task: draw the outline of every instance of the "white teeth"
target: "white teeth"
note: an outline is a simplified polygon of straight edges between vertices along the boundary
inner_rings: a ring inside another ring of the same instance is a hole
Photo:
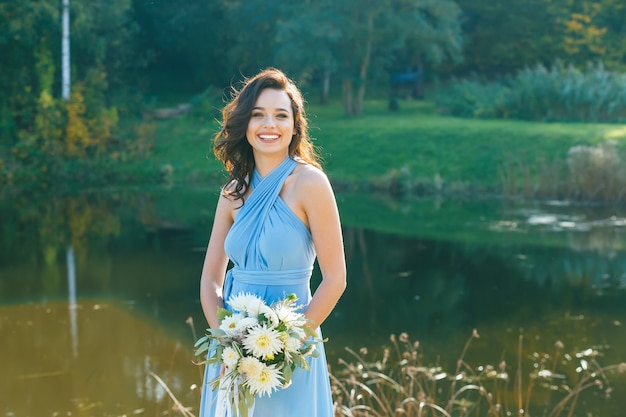
[[[264,140],[271,140],[279,138],[279,136],[277,135],[259,135],[260,138]]]

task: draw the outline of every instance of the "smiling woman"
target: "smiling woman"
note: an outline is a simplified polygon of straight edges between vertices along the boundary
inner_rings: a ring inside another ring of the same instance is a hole
[[[317,162],[309,137],[302,95],[293,82],[280,70],[268,69],[248,80],[223,111],[223,124],[215,139],[215,154],[228,170],[230,177],[219,199],[201,277],[200,297],[204,314],[212,330],[221,327],[217,312],[224,308],[233,311],[230,295],[252,294],[271,306],[293,292],[305,317],[321,339],[320,324],[330,315],[346,286],[346,271],[342,233],[336,201],[328,179]],[[296,369],[280,368],[285,373],[293,371],[290,385],[265,397],[257,397],[249,413],[244,410],[241,415],[284,417],[292,416],[297,409],[301,417],[329,417],[333,415],[333,403],[324,345],[317,347],[319,355]],[[230,375],[219,360],[218,347],[216,343],[209,350],[203,387],[200,415],[206,417],[222,417],[226,402],[223,389],[211,390]],[[317,260],[323,280],[312,294],[310,285],[313,264]],[[260,364],[268,371],[283,366],[280,358],[271,357]],[[308,340],[302,337],[300,350],[305,351]],[[229,367],[249,377],[237,364]],[[230,260],[234,266],[226,272]]]

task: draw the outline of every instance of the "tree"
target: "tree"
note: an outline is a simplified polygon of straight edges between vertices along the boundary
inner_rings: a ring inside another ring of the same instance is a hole
[[[236,35],[227,19],[225,8],[221,1],[191,0],[133,0],[135,16],[140,27],[138,42],[141,49],[150,51],[153,59],[147,71],[150,76],[157,79],[170,78],[175,80],[178,89],[184,88],[186,83],[192,88],[200,90],[211,84],[216,85],[228,84],[230,78],[227,74],[231,71],[229,67],[228,52]]]
[[[489,76],[496,76],[512,73],[526,66],[534,66],[539,63],[549,67],[556,59],[580,67],[585,66],[588,62],[602,60],[609,69],[623,69],[626,65],[626,44],[622,41],[626,31],[626,6],[622,0],[527,0],[523,2],[504,0],[457,0],[462,10],[463,29],[467,36],[467,43],[465,47],[465,63],[447,71],[462,75],[473,73]]]
[[[423,67],[423,62],[437,62],[447,59],[459,60],[461,55],[460,10],[452,0],[312,0],[298,2],[291,10],[292,19],[279,24],[278,49],[285,60],[289,59],[303,67],[302,71],[309,74],[314,73],[328,74],[335,69],[341,79],[343,103],[346,114],[355,116],[361,113],[368,82],[372,76],[385,74],[400,50]],[[328,82],[324,75],[324,83]]]
[[[457,0],[462,11],[463,30],[466,34],[465,57],[464,63],[449,71],[459,74],[477,73],[486,76],[496,76],[513,72],[521,68],[542,63],[547,66],[558,53],[560,48],[555,40],[559,37],[559,30],[556,20],[557,11],[547,6],[550,0],[526,0],[522,2],[505,0],[482,1],[478,0]],[[563,0],[555,0],[554,5]]]
[[[18,2],[0,0],[0,15],[6,25],[0,33],[0,54],[3,60],[0,69],[0,87],[3,93],[0,103],[0,116],[3,141],[0,145],[0,158],[11,158],[12,170],[23,170],[31,176],[52,177],[57,170],[61,170],[63,158],[75,158],[103,154],[113,139],[113,130],[118,121],[118,110],[111,103],[110,84],[120,89],[132,82],[132,70],[141,66],[141,53],[136,53],[132,41],[137,28],[132,19],[131,0],[95,0],[88,2],[71,2],[72,56],[73,92],[61,101],[60,96],[69,93],[69,84],[63,85],[61,75],[62,3],[56,0],[45,0]]]
[[[558,22],[561,29],[560,40],[564,54],[567,60],[579,66],[585,65],[591,61],[602,61],[608,69],[623,70],[626,66],[626,46],[623,41],[626,31],[626,5],[620,0],[603,0],[599,1],[583,0],[562,0],[560,7],[556,8],[558,15]]]
[[[290,18],[282,20],[277,24],[276,47],[276,63],[303,84],[308,84],[314,81],[319,82],[321,93],[320,101],[323,105],[328,102],[329,98],[331,74],[337,70],[339,65],[339,53],[338,46],[341,36],[341,20],[335,13],[333,7],[334,0],[307,0],[291,3],[289,12]]]

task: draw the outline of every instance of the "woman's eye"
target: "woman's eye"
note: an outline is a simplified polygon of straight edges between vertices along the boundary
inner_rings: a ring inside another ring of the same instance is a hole
[[[263,114],[259,112],[253,112],[251,116],[252,117],[256,118],[261,117],[263,117]]]
[[[286,114],[278,114],[277,117],[283,119],[289,118],[288,117],[288,115]]]

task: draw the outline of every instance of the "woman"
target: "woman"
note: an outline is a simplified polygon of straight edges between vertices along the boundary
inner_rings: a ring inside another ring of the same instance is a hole
[[[328,179],[319,166],[309,136],[302,95],[293,82],[277,69],[267,69],[246,81],[241,89],[224,109],[222,127],[215,137],[214,150],[216,157],[224,163],[230,177],[219,198],[201,277],[200,298],[205,317],[212,328],[218,327],[217,308],[224,306],[231,293],[250,292],[259,296],[269,303],[282,299],[286,294],[296,293],[299,303],[305,305],[304,315],[318,327],[329,315],[346,287],[346,270],[340,222],[334,195]],[[253,417],[332,417],[333,409],[328,372],[323,346],[319,345],[320,357],[309,359],[310,370],[296,369],[290,387],[256,399]],[[220,374],[220,365],[206,365],[200,413],[200,417],[215,417],[216,394],[207,383]],[[323,279],[312,296],[309,283],[316,256]],[[235,266],[226,273],[229,258]]]

